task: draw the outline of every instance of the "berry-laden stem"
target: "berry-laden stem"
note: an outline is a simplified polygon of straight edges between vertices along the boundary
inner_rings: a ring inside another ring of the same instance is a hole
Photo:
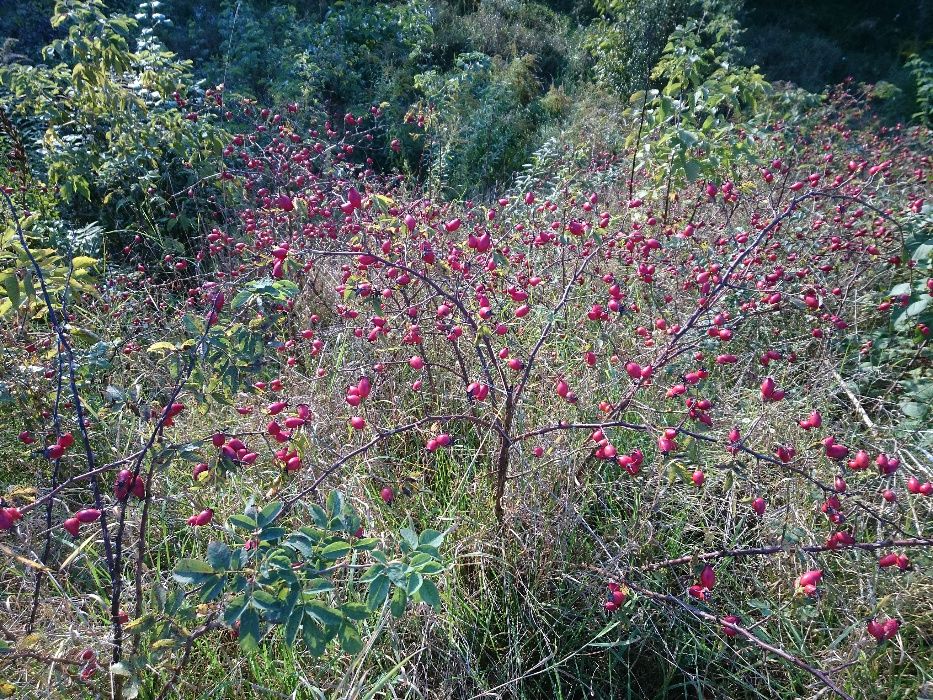
[[[750,630],[733,622],[699,609],[687,603],[672,595],[657,593],[625,581],[625,585],[646,599],[681,608],[694,616],[707,622],[713,623],[732,630],[749,642],[766,652],[780,658],[805,671],[817,679],[827,688],[844,700],[854,700],[854,698],[837,685],[827,673],[817,668],[779,647],[767,643],[760,639]]]
[[[729,550],[725,549],[706,552],[694,555],[689,555],[650,564],[640,568],[642,572],[654,571],[662,569],[695,562],[716,560],[724,558],[733,558],[753,556],[767,556],[782,553],[804,552],[809,553],[831,552],[843,549],[858,549],[866,551],[873,551],[886,548],[919,547],[933,546],[933,540],[922,538],[908,538],[904,539],[889,539],[872,542],[858,543],[844,546],[812,545],[795,546],[791,545],[778,545],[756,548],[749,548]]]

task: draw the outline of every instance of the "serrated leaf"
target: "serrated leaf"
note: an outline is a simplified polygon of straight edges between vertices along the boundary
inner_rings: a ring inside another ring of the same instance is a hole
[[[427,579],[423,579],[416,597],[436,610],[440,605],[440,597],[439,592],[435,584],[431,581]]]
[[[359,581],[363,583],[369,583],[384,571],[384,565],[378,563],[373,565],[364,572]]]
[[[258,538],[260,542],[269,542],[276,541],[284,537],[287,531],[284,527],[266,527],[261,530]]]
[[[204,581],[208,575],[213,574],[213,568],[206,562],[195,559],[181,559],[177,563],[173,571],[173,575],[175,579],[183,583],[192,584],[196,584]]]
[[[431,575],[439,573],[445,568],[440,562],[435,561],[431,561],[423,564],[418,567],[418,571],[423,575]]]
[[[436,549],[440,547],[444,540],[444,533],[431,529],[426,529],[418,537],[419,546],[426,545]]]
[[[238,632],[240,649],[246,652],[253,652],[258,650],[260,635],[260,619],[257,611],[252,608],[247,607],[243,612],[239,619],[239,625]]]
[[[354,620],[366,620],[371,614],[369,609],[365,603],[357,602],[348,602],[341,605],[341,610],[346,618]]]
[[[231,301],[231,308],[234,310],[238,310],[253,298],[254,294],[247,290],[242,290],[235,295]]]
[[[15,273],[7,273],[2,279],[2,285],[11,303],[14,310],[19,307],[21,302],[19,281]]]
[[[259,609],[265,611],[277,611],[281,606],[283,601],[266,590],[258,589],[253,592],[252,599],[252,604]]]
[[[390,609],[393,616],[400,619],[404,613],[407,601],[407,597],[404,589],[398,586],[393,593],[390,605]]]
[[[209,602],[218,598],[223,593],[226,583],[226,577],[221,574],[215,574],[208,577],[204,583],[200,595],[201,602]]]
[[[304,607],[306,614],[311,616],[324,626],[336,626],[341,624],[343,617],[339,610],[330,607],[321,601],[312,599],[306,602]]]
[[[326,561],[334,561],[348,554],[352,549],[351,545],[346,542],[340,541],[336,541],[322,549],[319,554],[320,558]]]
[[[266,505],[258,515],[256,519],[259,528],[264,528],[265,527],[275,520],[282,511],[284,507],[283,501],[275,501]]]
[[[306,583],[304,588],[304,592],[311,595],[315,595],[332,591],[334,587],[332,582],[323,578],[315,578]]]
[[[408,577],[406,582],[405,589],[408,596],[413,596],[418,592],[422,585],[424,580],[420,573],[416,572],[412,572]]]
[[[367,594],[367,605],[369,609],[375,611],[383,605],[388,595],[390,585],[390,581],[386,575],[379,575],[371,581]]]
[[[293,646],[304,615],[304,606],[296,605],[292,610],[286,623],[284,631],[284,640],[287,647]]]
[[[215,541],[209,543],[207,550],[207,561],[214,570],[219,571],[224,571],[230,567],[231,555],[231,550],[229,546],[224,543]]]
[[[404,544],[408,546],[411,551],[417,549],[419,543],[418,536],[410,527],[406,527],[399,530],[399,533],[402,538]]]
[[[248,606],[249,602],[244,594],[239,594],[228,601],[223,614],[224,623],[232,627],[235,622],[239,619]]]
[[[342,516],[344,508],[344,501],[343,494],[337,490],[329,492],[326,502],[327,509],[327,513],[330,518],[335,518],[339,519]]]
[[[229,517],[227,522],[235,528],[237,529],[251,531],[256,530],[258,526],[255,520],[249,516],[238,514],[234,514]]]
[[[326,649],[327,639],[323,628],[314,620],[306,615],[302,627],[302,639],[308,651],[312,656],[317,657],[322,656]]]
[[[292,299],[298,296],[300,290],[297,284],[289,280],[278,280],[272,285],[276,290],[280,292],[286,297]]]
[[[355,626],[349,623],[343,623],[338,634],[338,638],[342,648],[349,654],[356,654],[364,647],[359,632]]]

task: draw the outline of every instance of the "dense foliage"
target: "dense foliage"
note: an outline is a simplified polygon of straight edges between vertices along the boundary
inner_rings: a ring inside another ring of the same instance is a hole
[[[784,84],[748,59],[770,48],[741,28],[775,20],[754,5],[715,0],[658,0],[317,3],[62,0],[2,10],[0,20],[44,44],[9,44],[0,71],[0,330],[4,344],[0,383],[0,541],[4,603],[0,621],[0,696],[133,697],[773,697],[913,698],[933,688],[931,595],[933,235],[929,36],[904,36],[896,66],[814,92],[835,72]]]

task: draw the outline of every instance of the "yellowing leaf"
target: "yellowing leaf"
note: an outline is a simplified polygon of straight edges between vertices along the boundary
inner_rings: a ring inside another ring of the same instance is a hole
[[[80,269],[90,267],[94,265],[98,262],[96,259],[86,256],[78,256],[72,259],[72,263],[75,269]]]
[[[147,348],[147,352],[151,353],[170,352],[177,350],[177,347],[172,343],[164,341],[160,341],[151,345]]]

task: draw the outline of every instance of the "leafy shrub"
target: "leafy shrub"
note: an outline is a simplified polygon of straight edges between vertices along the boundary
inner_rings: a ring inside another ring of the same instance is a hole
[[[119,228],[128,212],[145,206],[153,217],[167,221],[172,211],[174,195],[195,180],[187,174],[203,177],[208,171],[197,169],[214,166],[208,158],[219,153],[219,137],[208,113],[185,112],[179,91],[187,92],[190,65],[176,60],[155,38],[151,31],[134,34],[138,22],[124,15],[108,15],[101,0],[63,0],[57,3],[52,27],[67,29],[66,37],[54,41],[43,52],[50,63],[33,66],[15,64],[5,67],[0,75],[8,92],[6,100],[16,114],[39,119],[44,129],[41,145],[45,179],[62,197],[77,219],[87,221],[98,219],[108,228]],[[195,170],[183,167],[183,161],[195,165]]]
[[[916,84],[916,103],[919,110],[913,114],[913,118],[928,126],[933,120],[933,63],[923,59],[919,54],[913,54],[906,63]]]

